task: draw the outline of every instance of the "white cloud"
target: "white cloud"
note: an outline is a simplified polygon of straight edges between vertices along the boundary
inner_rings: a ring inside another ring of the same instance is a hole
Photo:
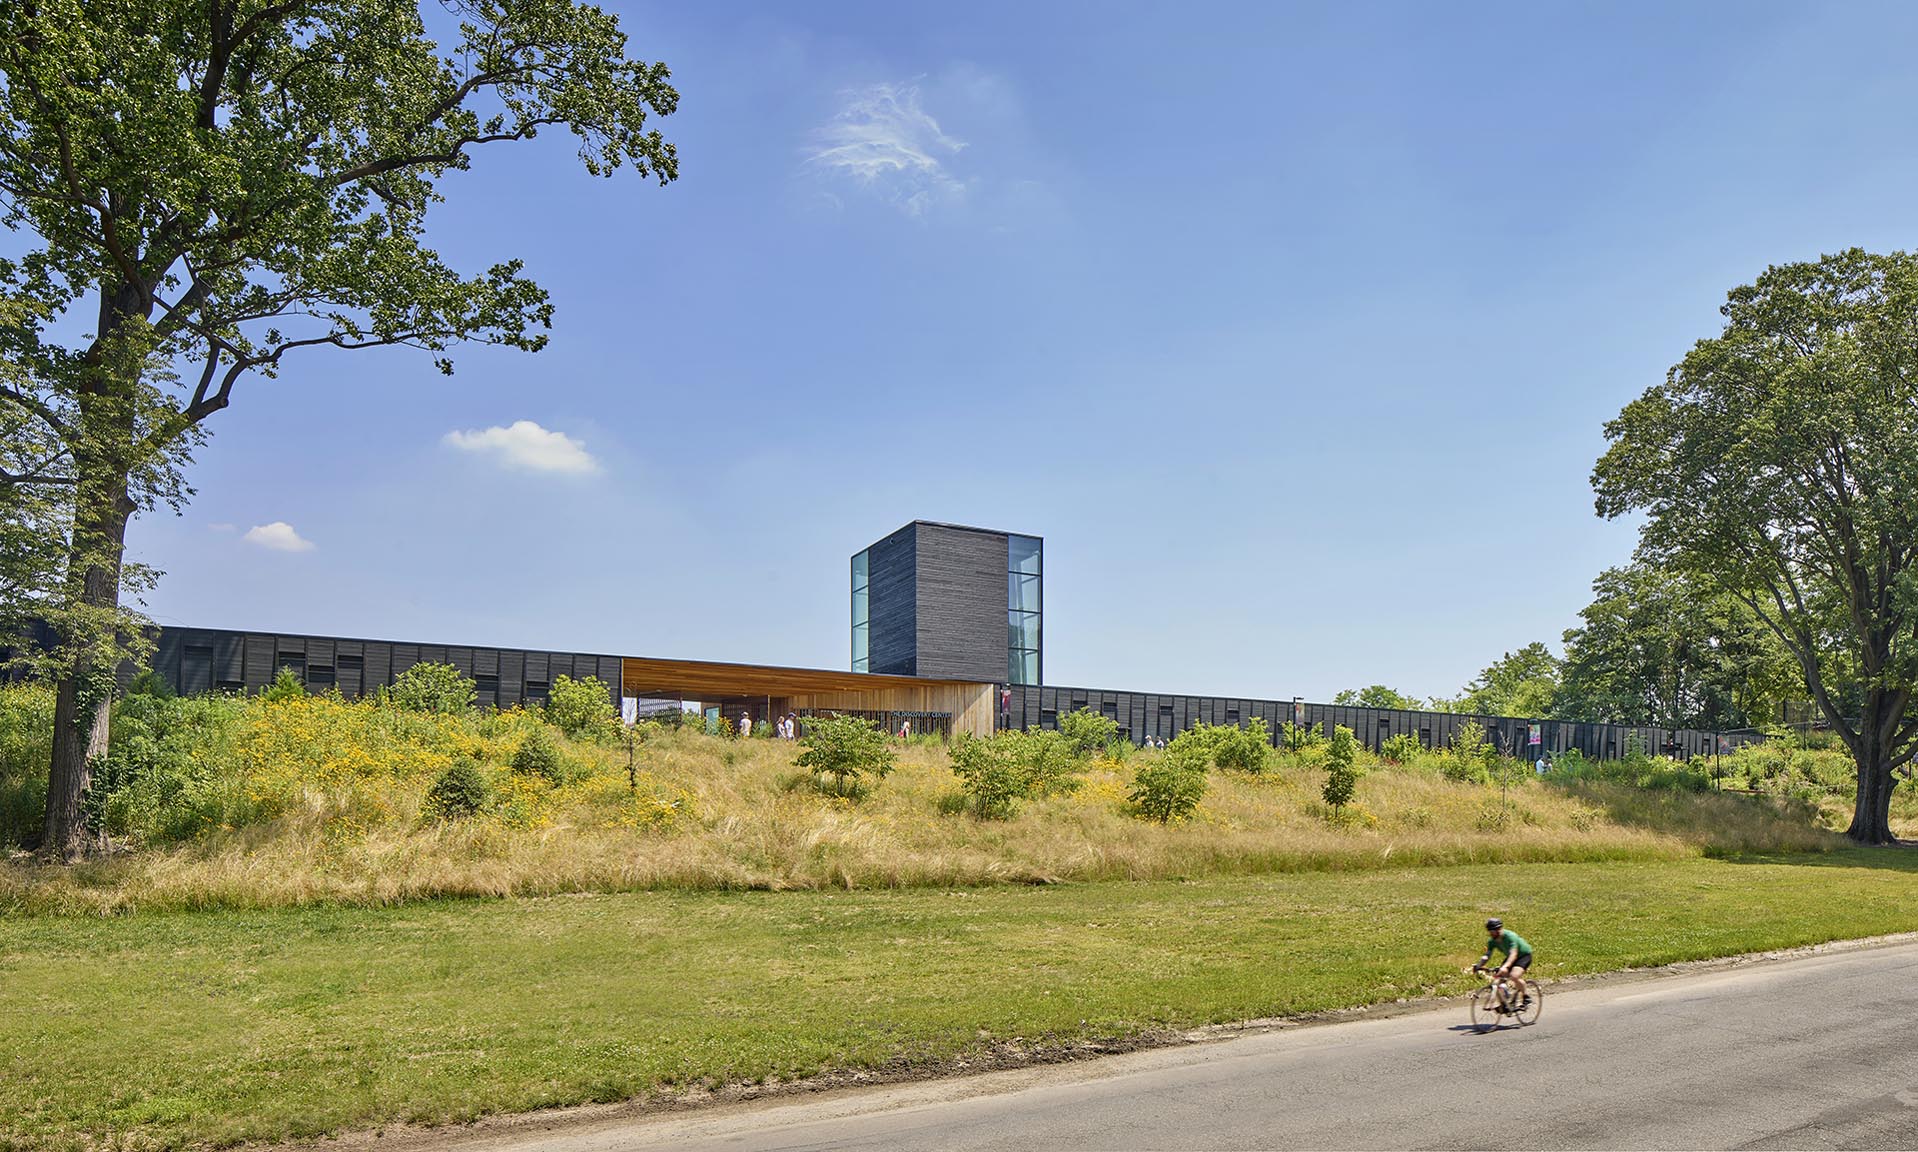
[[[444,438],[445,443],[461,450],[490,456],[503,466],[524,471],[588,474],[599,471],[599,464],[586,450],[583,443],[560,432],[548,430],[533,421],[521,420],[505,427],[495,426],[481,430],[448,432]]]
[[[849,181],[895,204],[908,215],[921,216],[938,201],[963,197],[966,185],[949,171],[947,161],[966,147],[965,142],[948,135],[921,105],[919,89],[914,85],[880,84],[845,93],[845,103],[830,123],[817,130],[807,153],[807,163],[820,171]]]
[[[292,525],[282,521],[276,521],[268,524],[255,526],[246,531],[241,538],[245,541],[272,550],[287,552],[304,552],[314,550],[315,544],[299,535]]]

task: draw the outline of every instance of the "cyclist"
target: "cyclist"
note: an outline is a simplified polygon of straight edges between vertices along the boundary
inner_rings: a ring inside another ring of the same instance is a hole
[[[1504,953],[1505,958],[1494,974],[1494,980],[1510,979],[1520,995],[1519,1001],[1512,1007],[1522,1009],[1528,1005],[1530,999],[1523,982],[1524,973],[1534,964],[1533,950],[1526,940],[1511,930],[1504,928],[1500,918],[1494,917],[1487,920],[1485,925],[1489,938],[1484,954],[1474,967],[1474,971],[1483,971],[1494,950]],[[1509,999],[1509,993],[1502,994],[1501,999]]]

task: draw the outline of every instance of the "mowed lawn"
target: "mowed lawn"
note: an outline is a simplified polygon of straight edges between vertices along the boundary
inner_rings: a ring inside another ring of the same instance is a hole
[[[1894,849],[1766,859],[1436,868],[1012,888],[863,892],[639,893],[357,908],[0,919],[0,1144],[149,1146],[305,1136],[402,1120],[433,1121],[643,1095],[663,1085],[757,1079],[949,1059],[1005,1042],[1096,1038],[1465,990],[1483,916],[1496,911],[1537,946],[1543,978],[1918,929],[1918,852]]]

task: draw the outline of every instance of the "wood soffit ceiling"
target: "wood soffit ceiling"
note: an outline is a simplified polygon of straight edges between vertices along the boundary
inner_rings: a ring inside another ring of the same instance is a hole
[[[623,658],[623,694],[657,698],[689,697],[702,700],[705,695],[740,696],[789,696],[836,692],[870,692],[887,690],[990,686],[982,682],[928,679],[917,677],[697,661],[628,657]]]

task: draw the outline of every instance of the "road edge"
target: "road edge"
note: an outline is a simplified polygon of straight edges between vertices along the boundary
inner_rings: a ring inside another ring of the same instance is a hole
[[[720,1106],[814,1097],[930,1080],[958,1080],[1032,1067],[1092,1061],[1133,1052],[1220,1042],[1249,1035],[1438,1011],[1464,1003],[1465,995],[1410,998],[1291,1016],[1261,1018],[1182,1029],[1150,1029],[1120,1037],[1060,1042],[1010,1040],[968,1057],[859,1070],[832,1071],[798,1079],[704,1085],[609,1103],[570,1105],[527,1112],[491,1114],[472,1121],[437,1125],[391,1124],[290,1143],[242,1145],[296,1151],[323,1148],[333,1152],[401,1152],[429,1147],[450,1148],[520,1135],[549,1135],[573,1128],[591,1128],[617,1121],[702,1111]],[[1810,957],[1918,943],[1916,931],[1726,956],[1581,974],[1541,982],[1547,989],[1580,989],[1654,981],[1713,971],[1786,962]]]

